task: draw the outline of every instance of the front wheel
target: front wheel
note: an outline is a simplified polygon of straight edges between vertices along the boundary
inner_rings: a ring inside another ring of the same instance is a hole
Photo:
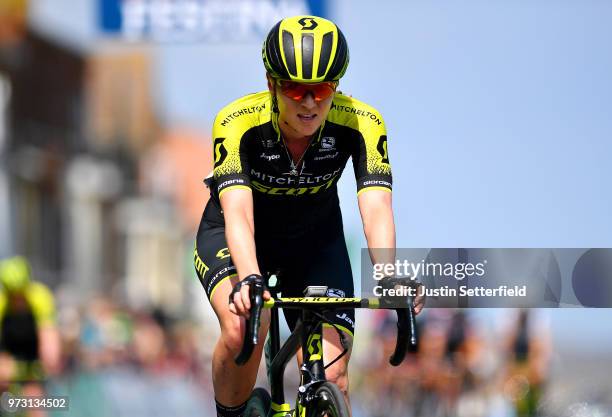
[[[309,406],[310,410],[307,414],[308,417],[349,417],[350,414],[344,397],[338,386],[330,382],[325,382],[315,389],[315,398],[312,405]]]
[[[249,399],[244,413],[244,417],[267,417],[269,411],[271,406],[271,399],[269,393],[265,389],[261,388],[257,388],[253,390],[253,391]]]

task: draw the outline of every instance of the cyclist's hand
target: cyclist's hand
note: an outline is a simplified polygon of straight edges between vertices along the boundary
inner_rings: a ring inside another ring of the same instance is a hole
[[[396,278],[392,276],[389,276],[382,279],[380,283],[384,288],[391,289],[398,289],[402,286],[408,286],[414,288],[416,291],[415,295],[412,301],[413,310],[416,316],[423,310],[425,304],[426,298],[423,292],[423,284],[415,281],[409,280],[405,278]],[[389,306],[395,306],[399,303],[401,305],[404,299],[400,296],[395,296],[400,298],[395,300],[393,296],[387,297],[382,296],[381,301]]]
[[[417,283],[417,294],[413,301],[413,309],[415,314],[418,315],[423,309],[425,305],[426,297],[424,293],[422,293],[423,289],[423,284],[419,283]]]
[[[236,284],[229,296],[229,310],[235,314],[249,319],[251,306],[250,297],[250,293],[251,285],[257,282],[263,282],[263,279],[260,275],[252,274]],[[271,297],[269,291],[264,289],[263,296],[263,300],[269,300]]]

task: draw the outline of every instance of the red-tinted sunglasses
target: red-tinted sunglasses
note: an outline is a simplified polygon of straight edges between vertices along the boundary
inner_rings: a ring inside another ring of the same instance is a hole
[[[337,82],[324,82],[311,84],[307,84],[284,80],[277,79],[276,81],[284,95],[294,100],[299,101],[303,99],[308,93],[311,93],[315,101],[320,102],[330,97],[335,91],[337,86]]]

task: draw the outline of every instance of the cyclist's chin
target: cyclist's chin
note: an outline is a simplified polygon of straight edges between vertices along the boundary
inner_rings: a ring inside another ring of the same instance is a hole
[[[321,124],[317,117],[311,121],[304,122],[304,121],[298,119],[295,123],[293,127],[295,131],[299,134],[303,136],[311,136],[315,134],[319,128]]]

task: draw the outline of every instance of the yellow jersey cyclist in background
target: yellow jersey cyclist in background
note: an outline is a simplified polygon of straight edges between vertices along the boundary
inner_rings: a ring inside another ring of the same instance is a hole
[[[279,283],[276,289],[285,297],[301,296],[308,285],[324,285],[328,287],[328,296],[354,297],[353,278],[345,242],[336,184],[348,160],[352,159],[357,186],[358,203],[369,248],[395,248],[395,233],[391,195],[392,180],[388,154],[385,124],[379,112],[365,103],[337,91],[338,83],[349,63],[348,45],[343,34],[333,22],[316,16],[298,16],[283,19],[272,28],[264,42],[262,53],[267,76],[268,90],[237,99],[219,112],[213,125],[214,175],[206,180],[212,194],[204,212],[197,236],[194,260],[197,273],[220,323],[221,334],[213,354],[212,374],[218,416],[228,417],[241,416],[256,379],[263,343],[257,346],[249,362],[240,368],[233,361],[241,348],[244,332],[244,317],[249,317],[249,289],[251,284],[262,280],[262,273],[278,273]],[[348,403],[348,354],[326,369],[326,378],[340,387]],[[325,358],[335,358],[344,350],[335,329],[328,326],[323,329]],[[354,310],[330,313],[326,318],[352,337],[354,329]],[[269,311],[263,311],[260,340],[264,340],[269,321]],[[298,318],[296,311],[284,311],[289,326],[292,330]],[[417,299],[415,311],[422,309],[422,303]],[[393,260],[394,252],[389,259],[372,259],[376,262]],[[270,299],[270,293],[266,290],[263,298]]]
[[[43,284],[32,280],[29,264],[24,257],[14,257],[0,261],[0,387],[2,391],[16,388],[21,395],[43,395],[42,383],[47,374],[57,372],[60,362],[60,339],[55,323],[55,311],[53,295],[49,289]]]

